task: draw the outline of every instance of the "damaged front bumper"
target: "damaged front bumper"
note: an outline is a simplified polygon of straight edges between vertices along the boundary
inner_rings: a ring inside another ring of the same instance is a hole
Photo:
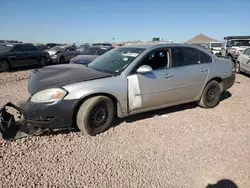
[[[29,135],[36,135],[42,132],[42,129],[36,128],[31,126],[27,126],[25,122],[22,117],[22,110],[18,107],[12,103],[8,102],[10,103],[5,104],[1,109],[0,107],[0,137],[1,137],[6,140],[12,140],[25,137]],[[14,110],[13,114],[12,114],[11,110]],[[16,114],[16,118],[15,116]]]
[[[66,130],[74,130],[74,127],[72,125],[72,116],[73,114],[72,107],[75,101],[63,101],[51,104],[52,103],[41,104],[31,103],[33,102],[28,102],[21,103],[19,107],[10,102],[4,105],[0,110],[0,138],[7,140],[13,140],[31,135],[33,136],[42,134],[46,132],[58,132]]]

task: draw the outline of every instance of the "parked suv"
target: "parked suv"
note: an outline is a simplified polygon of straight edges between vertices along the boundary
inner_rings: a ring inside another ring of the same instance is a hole
[[[42,66],[48,65],[47,64],[49,60],[49,55],[47,52],[43,52],[41,51],[32,44],[24,44],[18,43],[20,44],[0,44],[0,72],[4,72],[8,71],[12,68],[17,67],[29,65],[39,64]]]
[[[250,36],[226,36],[228,37],[224,37],[224,40],[222,44],[221,55],[222,56],[230,58],[231,60],[235,62],[240,54],[247,48],[250,47]]]
[[[211,42],[207,44],[209,45],[208,46],[212,53],[216,55],[221,55],[221,49],[222,43],[220,42]]]
[[[197,101],[199,105],[205,108],[213,108],[219,104],[221,92],[230,88],[235,83],[235,72],[233,68],[233,62],[224,58],[220,58],[200,47],[193,45],[177,44],[171,43],[167,44],[156,44],[142,44],[119,47],[109,51],[92,61],[87,67],[82,65],[74,64],[58,65],[45,67],[39,70],[34,70],[30,78],[28,87],[31,96],[28,101],[20,104],[23,114],[23,120],[32,126],[44,128],[68,128],[75,125],[81,130],[91,135],[95,135],[104,131],[110,127],[115,117],[123,117],[148,111],[185,103]]]

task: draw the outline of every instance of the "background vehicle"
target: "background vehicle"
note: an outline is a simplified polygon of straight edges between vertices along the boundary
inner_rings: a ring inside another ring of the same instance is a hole
[[[220,55],[221,51],[221,49],[222,43],[220,42],[210,42],[208,45],[209,49],[211,50],[213,54],[218,55]]]
[[[48,50],[49,48],[45,45],[34,45],[41,51]]]
[[[0,44],[0,72],[4,72],[8,71],[12,68],[17,67],[29,65],[39,65],[43,66],[47,65],[48,62],[50,57],[48,53],[47,52],[43,52],[39,50],[32,44],[27,44],[23,43],[25,44]]]
[[[49,48],[51,48],[57,46],[63,46],[61,44],[55,43],[48,43],[45,45]]]
[[[242,52],[244,50],[250,46],[250,36],[227,36],[229,37],[224,37],[224,40],[222,44],[221,55],[225,57],[229,57],[232,61],[236,61],[238,57]]]
[[[0,40],[0,44],[14,43],[23,43],[21,41],[13,40]]]
[[[51,48],[48,50],[44,50],[48,52],[50,56],[53,63],[57,63],[64,64],[62,63],[68,62],[74,57],[77,55],[78,55],[78,53],[75,48],[71,47],[63,46],[56,46]]]
[[[89,48],[90,47],[88,43],[86,43],[81,45],[76,49],[79,53],[84,51],[84,50]]]
[[[209,47],[208,44],[200,43],[201,44],[197,43],[192,45],[196,45],[199,46],[208,51],[211,53],[212,53],[212,52]]]
[[[99,56],[100,56],[112,49],[114,48],[112,47],[97,46],[94,46],[90,47],[86,49],[82,52],[80,53],[82,54],[78,55],[75,57],[71,59],[70,63],[83,64],[88,64],[93,61],[93,60]]]
[[[35,71],[30,78],[29,83],[29,90],[31,97],[29,102],[20,104],[24,115],[24,120],[38,127],[45,127],[55,128],[73,126],[75,121],[79,129],[91,135],[95,135],[104,131],[111,125],[115,116],[124,117],[134,114],[184,103],[197,101],[199,105],[205,108],[213,108],[219,104],[221,92],[227,90],[234,84],[235,78],[235,73],[233,67],[233,62],[228,59],[219,58],[200,47],[194,45],[176,44],[142,44],[140,45],[133,45],[116,48],[108,52],[97,58],[88,65],[88,67],[75,64],[69,65],[59,65],[47,67]]]
[[[108,43],[93,43],[92,46],[112,46],[112,44]]]
[[[248,48],[246,48],[239,56],[236,62],[236,71],[237,73],[244,72],[248,74],[250,74],[250,47]]]

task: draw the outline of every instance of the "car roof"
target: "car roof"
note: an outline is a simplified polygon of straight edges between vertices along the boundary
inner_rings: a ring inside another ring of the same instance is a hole
[[[164,43],[160,42],[161,43],[149,43],[135,44],[131,44],[119,47],[120,48],[126,48],[130,47],[137,48],[149,49],[154,48],[169,47],[174,47],[172,46],[179,47],[177,46],[182,47],[192,47],[196,48],[200,46],[198,46],[193,44],[179,43],[174,43],[168,42]]]

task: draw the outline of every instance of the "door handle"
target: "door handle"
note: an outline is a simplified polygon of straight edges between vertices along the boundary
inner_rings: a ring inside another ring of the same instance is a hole
[[[202,67],[201,72],[208,72],[208,68],[203,68]]]
[[[169,78],[173,77],[173,75],[168,73],[167,72],[164,76],[164,78]]]

